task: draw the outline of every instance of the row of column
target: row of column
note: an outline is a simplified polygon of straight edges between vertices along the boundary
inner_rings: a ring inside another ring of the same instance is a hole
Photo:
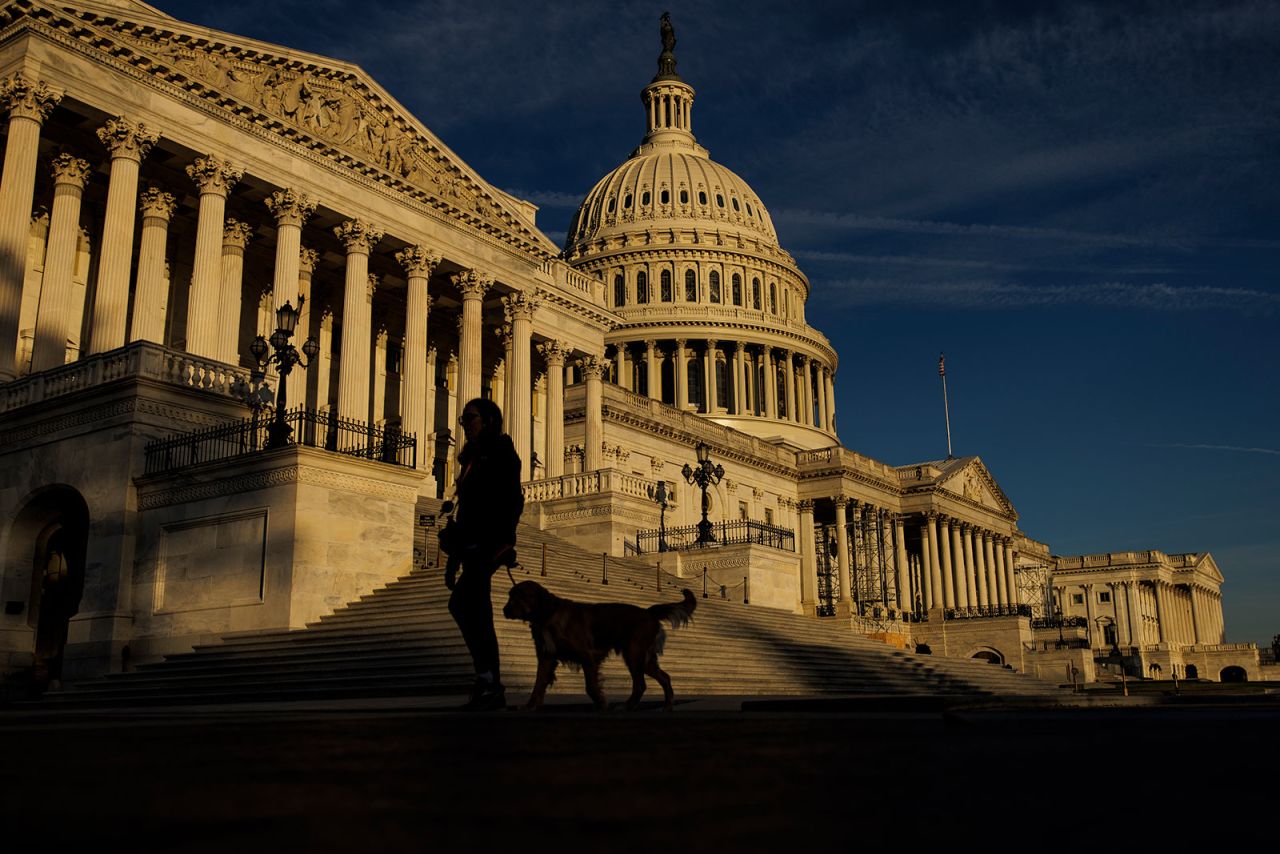
[[[689,339],[675,339],[671,348],[663,347],[655,338],[637,342],[619,342],[614,345],[615,374],[621,386],[659,400],[672,400],[677,408],[684,410],[690,407],[688,370],[698,360],[703,378],[704,412],[719,412],[719,363],[728,365],[727,413],[731,415],[752,415],[791,422],[835,433],[835,406],[833,372],[829,367],[806,355],[783,349],[775,359],[775,348],[736,341],[731,355],[721,350],[717,339],[704,339],[691,348]],[[670,359],[675,388],[664,387],[662,364]],[[639,388],[637,361],[642,357],[645,368],[644,389]],[[642,355],[631,350],[638,345],[644,349]]]
[[[1160,579],[1145,581],[1131,580],[1107,583],[1112,599],[1112,616],[1116,623],[1119,642],[1126,646],[1138,646],[1162,643],[1184,646],[1198,644],[1217,644],[1222,642],[1223,626],[1220,597],[1217,592],[1194,586],[1176,585]],[[1074,589],[1084,589],[1090,627],[1095,626],[1097,617],[1093,600],[1095,585],[1085,584]],[[1069,589],[1062,586],[1059,590],[1060,601],[1064,601]]]
[[[947,609],[1012,608],[1018,604],[1013,545],[1010,537],[943,514],[928,512],[920,525],[923,571],[929,580],[924,587],[926,609],[943,608]]]
[[[862,567],[863,572],[885,572],[881,597],[875,598],[889,608],[907,610],[911,608],[911,585],[905,538],[904,519],[901,514],[841,495],[832,499],[836,514],[836,552],[839,592],[836,605],[844,613],[852,612],[855,601],[854,577],[858,570],[858,557],[850,548],[851,539],[856,543],[855,528],[876,539],[875,554],[881,557],[875,566]],[[799,518],[797,533],[802,565],[801,580],[801,601],[810,606],[818,604],[817,548],[813,501],[806,499],[797,503]]]

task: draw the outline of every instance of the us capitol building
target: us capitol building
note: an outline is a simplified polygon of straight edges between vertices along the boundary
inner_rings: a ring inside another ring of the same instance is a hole
[[[636,150],[587,194],[559,248],[537,228],[534,205],[496,189],[357,66],[184,23],[133,0],[11,0],[0,5],[0,104],[5,132],[0,204],[0,669],[69,680],[113,671],[235,631],[300,626],[411,570],[418,499],[442,497],[455,475],[459,403],[481,394],[499,401],[524,464],[528,522],[597,553],[660,555],[668,572],[751,588],[751,604],[833,620],[902,648],[927,645],[935,655],[976,657],[1056,678],[1073,668],[1082,680],[1176,675],[1212,680],[1262,679],[1256,646],[1223,643],[1222,574],[1210,554],[1149,551],[1060,556],[1021,530],[1017,510],[978,456],[888,464],[842,447],[836,428],[837,352],[805,316],[811,284],[779,241],[766,205],[740,176],[712,160],[693,134],[694,89],[677,74],[673,33],[665,20],[657,74],[642,92],[645,131]],[[711,473],[706,498],[683,473],[697,450]]]

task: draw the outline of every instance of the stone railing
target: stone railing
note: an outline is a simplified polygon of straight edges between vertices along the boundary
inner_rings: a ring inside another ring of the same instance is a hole
[[[213,360],[201,358],[149,342],[140,341],[112,351],[87,357],[61,367],[26,376],[0,387],[0,412],[9,412],[123,379],[149,379],[169,384],[199,389],[228,398],[241,398],[249,380],[249,371]]]
[[[1251,642],[1244,643],[1197,644],[1191,645],[1196,652],[1227,652],[1250,651],[1258,648],[1256,644]]]
[[[566,291],[580,293],[591,302],[597,305],[604,305],[604,285],[602,281],[575,270],[561,261],[553,259],[543,263],[543,272],[551,278],[553,282]]]
[[[1177,568],[1193,567],[1201,557],[1199,553],[1174,554],[1170,555],[1157,550],[1132,551],[1060,557],[1056,558],[1058,569],[1083,569],[1112,566],[1159,564]]]
[[[531,503],[595,494],[614,493],[649,500],[655,484],[645,478],[613,469],[601,469],[594,471],[564,475],[559,477],[527,482],[523,486],[525,501]]]
[[[881,479],[888,479],[890,483],[897,483],[897,476],[894,467],[857,453],[837,446],[827,448],[796,452],[796,464],[802,470],[809,468],[838,464],[845,468],[861,471]]]

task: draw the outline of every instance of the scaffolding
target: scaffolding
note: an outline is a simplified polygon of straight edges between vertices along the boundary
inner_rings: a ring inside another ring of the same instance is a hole
[[[1048,565],[1041,563],[1019,564],[1015,570],[1016,585],[1021,603],[1030,606],[1032,617],[1044,619],[1054,612],[1051,601],[1050,572]]]
[[[840,594],[838,564],[836,553],[836,530],[834,525],[816,525],[814,530],[815,538],[815,554],[817,566],[817,605],[816,612],[818,616],[835,616],[836,611],[835,606]]]
[[[873,607],[877,605],[888,608],[890,602],[897,602],[896,587],[896,551],[893,547],[888,511],[882,509],[860,508],[850,526],[850,554],[854,557],[853,576],[853,592],[860,612],[865,610],[864,606]]]

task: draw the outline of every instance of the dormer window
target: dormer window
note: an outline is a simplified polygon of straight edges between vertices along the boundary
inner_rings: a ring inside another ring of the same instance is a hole
[[[687,205],[689,201],[689,196],[687,190],[682,189],[680,192],[680,204]]]
[[[663,206],[669,204],[670,199],[668,190],[664,189],[660,192],[660,202]]]
[[[700,205],[705,206],[707,205],[707,196],[705,191],[699,191],[698,196],[698,201]]]
[[[733,209],[737,212],[741,211],[739,201],[736,196],[731,199]]]
[[[724,198],[722,194],[716,194],[716,202],[718,207],[723,208],[725,207],[725,203]]]
[[[640,203],[642,207],[647,207],[650,203],[651,197],[649,191],[645,190],[642,194]]]

